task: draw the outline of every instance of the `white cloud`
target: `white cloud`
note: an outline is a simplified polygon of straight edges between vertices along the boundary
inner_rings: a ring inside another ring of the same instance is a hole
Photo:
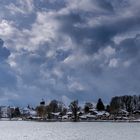
[[[112,59],[111,59],[109,63],[109,67],[115,68],[118,67],[118,59],[114,58]]]
[[[87,63],[91,60],[89,56],[83,53],[82,54],[79,50],[79,52],[76,52],[70,55],[65,59],[63,63],[66,65],[70,67],[75,68],[79,66],[83,65]]]
[[[5,7],[9,10],[10,10],[10,13],[15,14],[21,13],[22,14],[31,14],[29,13],[33,12],[34,7],[33,0],[16,0],[18,1],[14,4],[15,3],[11,3]]]
[[[132,63],[132,61],[128,60],[124,62],[123,63],[124,67],[129,67]]]
[[[106,47],[103,51],[103,54],[107,57],[109,57],[115,54],[115,48],[113,48],[110,46]]]
[[[53,40],[58,40],[57,35],[57,30],[59,26],[59,23],[54,19],[55,13],[49,12],[38,12],[37,15],[36,21],[31,25],[31,29],[19,29],[15,26],[16,24],[9,22],[6,20],[2,20],[2,22],[0,24],[0,37],[1,35],[4,39],[6,43],[7,47],[9,47],[10,49],[11,46],[18,50],[23,49],[23,48],[30,51],[38,49],[38,47],[42,44],[46,42],[51,42],[53,45]],[[55,45],[55,42],[54,43]]]
[[[98,6],[97,5],[94,0],[73,0],[67,1],[66,7],[61,9],[53,10],[50,9],[43,12],[33,6],[33,0],[17,0],[17,3],[11,3],[5,8],[9,9],[12,14],[9,19],[0,21],[0,36],[4,39],[6,47],[10,48],[11,52],[8,62],[10,66],[15,72],[18,79],[17,86],[19,96],[25,98],[25,92],[28,94],[29,98],[33,96],[37,99],[43,96],[61,98],[69,101],[70,94],[85,91],[85,99],[87,96],[91,97],[91,92],[94,96],[103,95],[114,94],[114,90],[118,92],[120,88],[120,84],[117,83],[114,77],[119,77],[120,71],[124,68],[119,66],[129,67],[132,62],[128,61],[122,61],[114,44],[128,38],[128,33],[117,34],[115,37],[112,34],[112,30],[114,35],[115,30],[111,27],[107,27],[105,26],[113,22],[113,27],[118,20],[129,17],[129,15],[134,16],[133,11],[128,12],[129,8],[125,7],[126,12],[122,14],[123,8],[115,9],[115,13],[105,13],[105,10]],[[28,28],[24,27],[19,27],[22,20],[12,19],[20,15],[18,14],[24,14],[21,16],[28,17],[25,24],[29,24]],[[107,39],[112,35],[115,42],[112,47],[112,44],[105,46],[101,43],[104,38]],[[32,13],[37,16],[33,24],[28,21]],[[57,51],[62,51],[62,55],[63,59],[58,60]],[[114,75],[112,68],[118,68],[118,74]],[[75,24],[73,20],[78,17],[84,22],[79,21]],[[62,32],[64,26],[68,33]],[[101,34],[105,30],[107,37]],[[71,22],[69,24],[65,19],[67,19]],[[98,47],[96,51],[94,51],[94,47]],[[53,3],[57,0],[49,1]],[[71,25],[69,27],[67,29],[67,24]],[[137,33],[133,31],[133,36]],[[80,97],[78,94],[75,98]],[[102,26],[104,30],[100,30]],[[75,40],[79,41],[77,44]],[[78,15],[76,17],[72,15]],[[97,38],[95,37],[97,32]],[[92,51],[89,53],[86,51]],[[64,20],[63,17],[66,17]]]
[[[5,37],[9,36],[10,37],[13,33],[12,22],[8,22],[8,21],[3,19],[0,23],[0,35],[1,37]]]
[[[44,44],[42,43],[49,41],[47,42],[51,41],[51,40],[56,38],[56,29],[57,31],[59,24],[58,26],[58,22],[52,17],[54,17],[54,13],[40,12],[37,13],[37,18],[35,23],[32,25],[32,29],[30,33],[31,33],[30,35],[30,39],[29,41],[34,45],[38,46],[40,44]]]
[[[63,72],[58,68],[54,68],[52,72],[53,74],[59,78],[62,78],[63,76]]]
[[[68,83],[67,87],[68,85],[68,90],[72,92],[79,91],[84,91],[85,89],[84,85],[83,85],[79,82],[75,80],[77,79],[70,77],[68,77]]]

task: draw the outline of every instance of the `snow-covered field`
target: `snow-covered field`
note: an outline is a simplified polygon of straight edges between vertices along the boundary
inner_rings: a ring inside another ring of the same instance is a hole
[[[59,122],[33,122],[13,121],[10,122],[6,121],[0,121],[0,140],[140,140],[140,123],[117,123],[101,122],[103,123],[97,122],[85,122],[81,123]]]

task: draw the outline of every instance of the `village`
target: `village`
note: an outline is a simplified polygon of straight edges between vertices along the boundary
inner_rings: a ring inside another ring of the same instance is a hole
[[[29,106],[22,108],[18,107],[4,106],[0,106],[0,120],[11,120],[15,121],[19,120],[30,121],[67,121],[65,122],[72,121],[113,121],[119,122],[117,121],[128,122],[130,121],[135,122],[133,121],[139,122],[140,120],[140,111],[139,109],[131,111],[131,112],[126,109],[119,108],[113,109],[111,109],[115,106],[111,104],[106,106],[103,103],[101,99],[99,99],[95,107],[91,102],[89,102],[85,103],[84,107],[82,107],[78,106],[78,101],[76,100],[72,102],[71,103],[67,108],[63,103],[56,100],[52,100],[47,106],[44,100],[41,101],[39,105],[35,108]]]

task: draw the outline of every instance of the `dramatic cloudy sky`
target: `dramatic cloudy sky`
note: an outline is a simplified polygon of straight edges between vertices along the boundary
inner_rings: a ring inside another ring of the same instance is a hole
[[[139,11],[140,3],[138,0],[0,0],[0,104],[13,104],[17,105],[36,104],[43,98],[48,101],[52,99],[57,99],[66,103],[67,103],[74,99],[78,99],[80,102],[89,101],[95,101],[100,97],[106,102],[108,102],[112,96],[128,94],[135,94],[139,95],[140,91],[140,9]]]

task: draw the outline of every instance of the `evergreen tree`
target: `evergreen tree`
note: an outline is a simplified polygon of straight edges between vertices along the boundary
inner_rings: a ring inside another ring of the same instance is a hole
[[[106,107],[106,111],[109,112],[110,112],[110,105],[107,105]]]
[[[21,115],[21,113],[18,107],[16,107],[13,112],[11,116],[14,117],[20,117]]]
[[[105,110],[105,107],[100,97],[97,103],[96,108],[98,111],[102,111]]]

